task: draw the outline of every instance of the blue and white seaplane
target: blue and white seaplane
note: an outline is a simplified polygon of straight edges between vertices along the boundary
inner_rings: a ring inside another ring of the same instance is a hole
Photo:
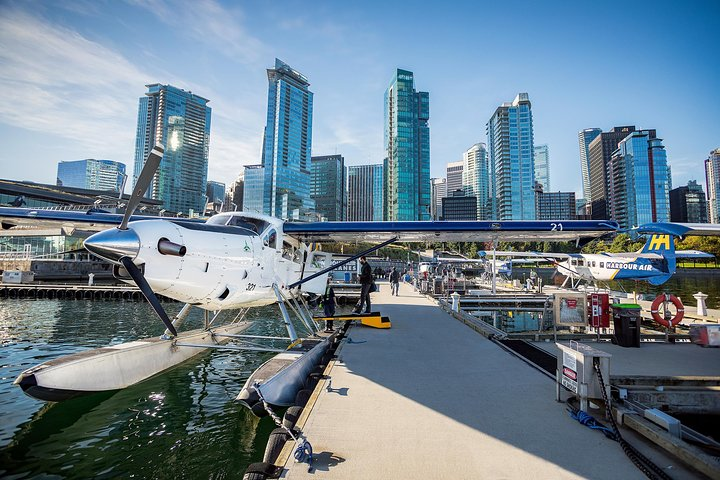
[[[517,261],[518,257],[530,261],[547,261],[554,264],[558,272],[567,277],[563,286],[569,281],[573,289],[581,282],[598,282],[614,280],[623,280],[646,281],[653,285],[663,285],[676,271],[676,259],[709,259],[715,257],[711,254],[696,250],[675,250],[674,237],[710,235],[720,235],[720,226],[709,224],[688,224],[652,223],[634,229],[641,234],[647,234],[646,244],[637,252],[582,254],[522,252],[501,251],[495,253],[500,256],[512,257],[512,261]]]
[[[520,241],[568,241],[593,238],[616,231],[619,226],[613,222],[589,221],[547,222],[543,221],[455,222],[410,221],[404,222],[333,222],[293,223],[262,215],[243,212],[222,213],[205,220],[137,216],[133,213],[152,181],[163,155],[163,148],[157,145],[149,155],[123,215],[90,212],[83,213],[21,208],[0,208],[0,223],[3,229],[50,225],[98,231],[85,240],[84,247],[91,253],[112,263],[114,275],[123,281],[137,285],[166,328],[165,334],[159,337],[105,347],[51,360],[22,372],[15,382],[29,395],[42,400],[57,401],[84,394],[121,389],[142,381],[180,363],[209,348],[274,351],[278,354],[271,375],[255,375],[251,378],[269,404],[280,406],[291,405],[305,378],[328,347],[330,339],[321,335],[305,304],[304,294],[324,292],[328,273],[339,266],[394,242],[474,241],[479,242]],[[264,338],[243,334],[252,323],[243,320],[249,308],[278,303],[288,336],[283,338],[291,347],[288,351],[258,345]],[[313,250],[310,245],[318,242],[371,242],[373,247],[334,266],[328,253]],[[205,328],[177,333],[193,306],[207,312]],[[157,298],[157,293],[184,303],[179,313],[170,319]],[[309,335],[300,340],[287,310],[289,304]],[[240,312],[229,323],[215,325],[220,313],[229,310]],[[257,403],[247,383],[239,397],[251,407]]]

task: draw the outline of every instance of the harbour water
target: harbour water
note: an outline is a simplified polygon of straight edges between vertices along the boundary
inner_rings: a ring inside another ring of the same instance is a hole
[[[45,403],[28,397],[12,382],[21,371],[41,362],[77,351],[162,334],[163,327],[145,302],[42,300],[0,300],[0,478],[240,478],[248,464],[261,460],[267,438],[274,425],[268,418],[259,420],[233,400],[253,370],[272,354],[267,353],[219,351],[204,353],[167,372],[119,392],[93,395],[54,404]],[[252,310],[247,318],[258,320],[248,333],[267,335],[284,335],[284,328],[277,320],[277,306]],[[202,316],[199,310],[188,319],[188,327],[202,325]],[[172,316],[180,307],[180,303],[163,304]]]

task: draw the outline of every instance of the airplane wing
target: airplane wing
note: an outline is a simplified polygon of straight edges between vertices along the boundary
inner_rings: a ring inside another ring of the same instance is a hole
[[[676,250],[675,253],[676,258],[701,259],[711,259],[716,257],[712,254],[697,250]]]
[[[0,227],[4,230],[12,228],[54,228],[61,227],[68,230],[78,229],[84,231],[101,231],[121,223],[123,215],[88,211],[88,212],[4,207],[0,207]],[[169,220],[196,223],[204,223],[201,219],[132,215],[129,221],[146,220],[164,218]]]
[[[609,233],[615,232],[620,228],[615,221],[566,221],[560,222],[538,221],[421,221],[367,222],[339,222],[285,223],[283,228],[285,233],[305,242],[368,242],[373,243],[385,241],[395,238],[400,242],[436,242],[440,241],[459,242],[513,241],[566,241],[597,237]]]
[[[637,232],[641,234],[668,234],[681,237],[686,236],[720,236],[720,224],[688,223],[655,222],[642,225],[636,228]]]
[[[552,258],[559,259],[565,259],[570,255],[563,253],[553,253],[529,252],[507,251],[500,251],[496,250],[495,253],[496,257],[506,257],[532,259],[534,258],[538,260],[530,260],[534,261]],[[481,252],[486,256],[491,257],[493,253],[492,250],[485,250]]]

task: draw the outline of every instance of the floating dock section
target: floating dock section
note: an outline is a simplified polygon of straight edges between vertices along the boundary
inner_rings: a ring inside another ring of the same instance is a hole
[[[293,462],[293,443],[287,443],[276,463],[284,468],[280,478],[299,479],[311,478],[354,479],[474,479],[479,478],[532,479],[605,478],[641,479],[646,477],[624,454],[619,444],[569,418],[564,404],[556,402],[554,381],[444,312],[432,301],[415,293],[409,285],[401,284],[400,296],[390,296],[385,288],[373,296],[373,305],[393,321],[393,329],[381,330],[354,325],[329,364],[296,424],[313,446],[314,458],[310,472],[307,464]],[[698,478],[699,474],[634,433],[622,431],[625,438],[674,478]]]

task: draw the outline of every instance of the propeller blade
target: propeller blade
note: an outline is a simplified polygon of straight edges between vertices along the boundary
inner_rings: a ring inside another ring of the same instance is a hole
[[[164,147],[159,144],[154,146],[152,150],[148,156],[128,202],[125,213],[119,228],[121,230],[127,229],[127,225],[130,218],[141,201],[147,190],[159,166],[164,154]]]
[[[135,282],[158,316],[173,335],[177,337],[177,331],[162,307],[157,297],[152,290],[140,270],[132,261],[129,257],[122,257],[120,260],[123,266]]]

